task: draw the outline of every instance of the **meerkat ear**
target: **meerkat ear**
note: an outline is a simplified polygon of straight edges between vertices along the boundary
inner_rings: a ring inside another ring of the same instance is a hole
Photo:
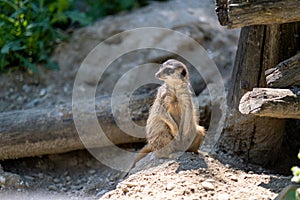
[[[185,78],[187,73],[185,69],[183,69],[181,73],[181,75],[184,79]]]

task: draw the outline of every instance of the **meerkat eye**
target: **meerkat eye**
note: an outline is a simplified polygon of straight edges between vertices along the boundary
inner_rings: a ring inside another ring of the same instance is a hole
[[[168,76],[169,75],[174,73],[174,69],[168,68],[166,70],[165,68],[165,72]]]
[[[187,72],[186,71],[184,68],[181,73],[181,76],[184,77],[185,77]]]

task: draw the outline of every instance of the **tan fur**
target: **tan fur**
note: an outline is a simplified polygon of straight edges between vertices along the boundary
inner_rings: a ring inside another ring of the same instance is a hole
[[[177,60],[171,59],[162,64],[162,66],[156,74],[156,77],[164,81],[164,84],[158,88],[158,92],[156,98],[152,107],[151,107],[146,126],[146,138],[148,143],[140,152],[134,162],[133,166],[148,153],[153,151],[157,157],[163,157],[167,158],[172,156],[172,153],[179,151],[189,151],[197,153],[205,135],[205,129],[201,126],[198,125],[198,121],[197,110],[192,100],[192,98],[189,81],[189,75],[186,66]]]

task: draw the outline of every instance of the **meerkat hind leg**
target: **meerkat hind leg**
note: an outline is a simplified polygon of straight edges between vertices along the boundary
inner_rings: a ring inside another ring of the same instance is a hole
[[[199,154],[199,148],[202,143],[204,138],[205,132],[203,127],[199,126],[198,130],[197,128],[197,133],[192,143],[188,149],[187,151],[189,152],[193,152],[197,154]]]

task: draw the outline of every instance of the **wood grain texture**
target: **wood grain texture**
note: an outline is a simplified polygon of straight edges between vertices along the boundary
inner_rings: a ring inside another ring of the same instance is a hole
[[[269,87],[276,88],[285,88],[293,86],[300,86],[300,53],[299,53],[294,56],[288,59],[283,61],[274,67],[267,70],[265,72],[267,84]]]
[[[300,5],[300,0],[216,0],[216,10],[219,20],[220,24],[229,28],[239,28],[247,26],[256,25],[279,24],[300,21],[300,11],[299,13]]]
[[[74,123],[74,118],[71,105],[61,105],[63,106],[41,109],[35,109],[3,113],[0,114],[0,160],[43,155],[47,154],[62,153],[85,148],[80,139]],[[95,112],[100,125],[107,137],[112,143],[117,144],[144,142],[146,139],[131,136],[120,130],[116,124],[114,119],[119,117],[124,114],[123,106],[116,106],[116,116],[112,116],[111,105],[111,98],[108,96],[96,97]],[[155,97],[153,93],[133,95],[130,102],[131,118],[125,119],[137,123],[145,123],[148,116],[148,110]],[[94,148],[112,145],[98,140],[99,138],[92,135],[88,139],[91,143],[95,143]],[[83,119],[95,111],[86,110],[80,114]],[[97,129],[90,125],[85,130]]]
[[[243,114],[251,114],[262,117],[282,118],[284,119],[289,118],[300,119],[300,91],[294,91],[287,89],[260,88],[254,88],[253,90],[246,93],[241,99],[239,107],[239,111]]]

